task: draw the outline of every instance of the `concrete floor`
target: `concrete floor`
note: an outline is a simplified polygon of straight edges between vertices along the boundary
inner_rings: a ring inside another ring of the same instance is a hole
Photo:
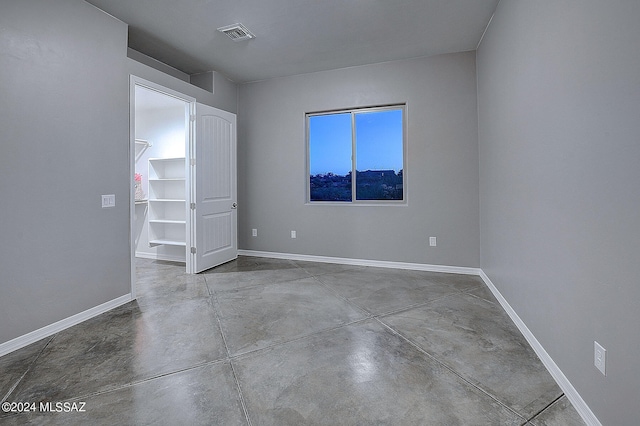
[[[478,277],[459,275],[245,257],[196,276],[184,275],[184,265],[139,259],[137,269],[138,300],[0,358],[0,396],[5,402],[56,402],[85,403],[83,412],[34,412],[19,414],[0,413],[0,425],[44,424],[297,425],[584,425],[581,419],[501,307]]]

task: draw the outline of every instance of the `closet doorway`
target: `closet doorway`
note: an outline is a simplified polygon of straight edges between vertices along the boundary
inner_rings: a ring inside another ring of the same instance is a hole
[[[183,262],[187,273],[197,273],[236,258],[237,254],[237,202],[236,149],[236,115],[209,106],[196,103],[195,99],[132,75],[130,82],[131,186],[131,225],[132,283],[135,283],[135,257]]]

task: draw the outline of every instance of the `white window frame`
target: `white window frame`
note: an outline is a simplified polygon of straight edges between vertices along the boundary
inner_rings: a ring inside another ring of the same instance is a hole
[[[408,186],[407,159],[407,108],[405,103],[379,106],[363,107],[322,111],[305,113],[306,135],[305,139],[306,145],[306,205],[323,205],[362,206],[366,205],[375,206],[405,206],[408,204],[407,193]],[[402,200],[356,200],[356,183],[357,179],[356,166],[356,137],[355,116],[359,113],[369,113],[376,112],[389,111],[392,110],[402,110],[402,124],[403,176],[402,180],[403,190],[403,195]],[[310,163],[310,117],[346,113],[351,113],[352,147],[352,156],[351,160],[352,168],[352,201],[327,201],[311,200]]]

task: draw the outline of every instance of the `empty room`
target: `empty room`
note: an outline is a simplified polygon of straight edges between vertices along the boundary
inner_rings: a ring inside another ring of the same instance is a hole
[[[207,1],[101,0],[1,0],[0,9],[0,292],[0,424],[405,425],[637,425],[640,421],[640,266],[640,119],[640,1],[464,0]]]

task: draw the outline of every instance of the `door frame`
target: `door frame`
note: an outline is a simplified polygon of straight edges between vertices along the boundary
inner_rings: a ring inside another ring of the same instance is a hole
[[[191,151],[195,136],[195,131],[192,118],[195,114],[196,106],[196,99],[192,97],[153,82],[131,74],[129,88],[130,123],[129,138],[129,169],[130,191],[129,198],[130,210],[129,214],[130,218],[129,224],[130,244],[131,276],[131,300],[136,299],[135,241],[135,190],[134,186],[135,162],[135,87],[139,86],[186,102],[188,110],[185,114],[185,151],[186,167],[192,156]],[[190,212],[186,211],[187,221],[185,232],[186,242],[185,251],[186,273],[192,273],[191,257],[189,250],[192,245],[191,236]],[[190,166],[186,171],[186,187],[191,188]],[[188,191],[185,209],[191,202],[190,190]]]

